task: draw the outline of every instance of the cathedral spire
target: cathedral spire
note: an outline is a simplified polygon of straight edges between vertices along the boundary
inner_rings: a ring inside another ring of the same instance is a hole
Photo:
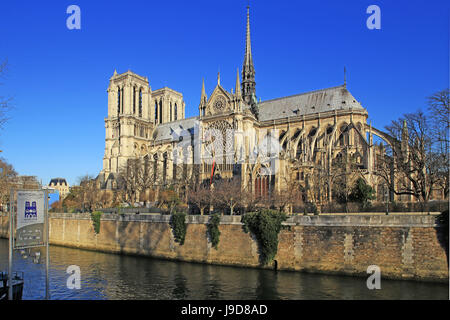
[[[247,6],[247,20],[246,39],[246,48],[244,62],[244,67],[253,67],[253,63],[251,45],[250,25],[250,19],[249,6]]]
[[[204,79],[203,77],[202,84],[201,99],[201,104],[204,103],[206,103],[207,99],[207,97],[205,89],[205,84]]]
[[[249,6],[247,6],[247,18],[246,41],[246,45],[242,75],[242,95],[243,99],[247,104],[251,104],[252,100],[255,95],[255,71],[253,63],[252,52],[251,47],[250,24],[250,19]]]
[[[241,94],[240,88],[241,84],[240,86],[239,68],[237,70],[236,82],[235,89],[235,94],[237,98],[240,98]]]

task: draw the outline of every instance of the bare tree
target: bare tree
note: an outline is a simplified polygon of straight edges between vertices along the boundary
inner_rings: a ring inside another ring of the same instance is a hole
[[[178,194],[175,189],[171,186],[171,187],[165,189],[160,192],[159,202],[159,206],[162,207],[166,207],[168,210],[170,214],[172,214],[174,209],[178,208],[177,207],[181,202],[180,198]]]
[[[225,178],[224,180],[220,180],[214,183],[213,191],[212,192],[214,205],[220,207],[226,207],[230,209],[230,214],[233,215],[234,209],[236,206],[240,207],[244,204],[243,194],[241,191],[241,183],[236,179],[229,180]]]
[[[450,128],[450,91],[448,88],[438,92],[428,97],[428,109],[434,125],[436,130],[437,128],[440,134],[443,133],[448,143],[448,132]]]
[[[280,190],[273,190],[267,199],[270,206],[275,208],[281,212],[292,213],[293,206],[302,203],[302,187],[299,182],[294,179],[290,176],[283,176],[281,182],[282,186],[281,186]]]
[[[439,182],[442,177],[442,162],[434,140],[430,117],[420,110],[414,113],[405,114],[403,118],[393,121],[386,128],[387,132],[395,139],[394,145],[388,149],[387,155],[380,164],[379,162],[378,173],[388,186],[391,192],[397,195],[409,195],[413,196],[421,202],[426,207],[432,195],[433,189],[440,184]]]
[[[201,184],[194,188],[190,189],[188,195],[188,201],[198,207],[200,211],[200,214],[203,215],[206,208],[210,207],[211,203],[211,198],[212,194],[210,188],[202,184]]]
[[[117,180],[118,188],[124,190],[126,195],[127,200],[132,206],[136,201],[136,193],[138,190],[138,173],[140,165],[139,159],[128,159],[126,166],[122,167],[119,171]]]
[[[83,212],[84,211],[92,212],[93,210],[97,209],[98,203],[98,191],[96,187],[96,181],[94,177],[88,174],[85,175],[78,178],[79,186],[80,186],[78,196],[80,197],[80,201]]]
[[[144,195],[144,205],[145,207],[148,200],[145,195],[148,189],[152,188],[156,183],[155,178],[156,176],[153,170],[153,163],[148,157],[144,157],[143,161],[134,161],[134,165],[136,166],[135,170],[136,188],[140,195]]]
[[[17,173],[12,165],[6,162],[4,159],[0,158],[0,209],[2,209],[2,206],[9,201],[10,194],[10,190],[14,183],[15,178],[17,177]]]
[[[259,206],[264,204],[264,200],[261,196],[253,194],[255,193],[250,189],[250,185],[247,185],[246,189],[241,190],[242,196],[242,204],[247,212],[252,212],[256,210]]]
[[[428,98],[428,110],[430,114],[432,127],[431,131],[433,136],[432,139],[435,145],[434,149],[435,151],[434,160],[435,164],[438,168],[438,172],[439,178],[437,183],[439,188],[443,190],[444,196],[446,199],[449,194],[449,178],[450,174],[449,167],[449,158],[450,152],[449,148],[450,144],[449,134],[450,126],[450,92],[448,88],[444,90],[436,93],[429,97]]]
[[[345,210],[348,214],[349,208],[350,197],[353,187],[353,183],[358,175],[358,170],[354,159],[349,156],[345,149],[341,154],[341,156],[333,161],[331,169],[327,174],[327,179],[329,187],[330,185],[329,197],[337,202],[345,205]]]

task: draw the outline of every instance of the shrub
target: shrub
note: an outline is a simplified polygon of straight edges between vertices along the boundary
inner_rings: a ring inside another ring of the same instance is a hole
[[[220,233],[219,228],[220,220],[220,216],[221,215],[215,214],[210,217],[210,218],[209,222],[207,226],[207,231],[213,247],[217,250],[218,248]]]
[[[360,178],[358,178],[350,194],[349,199],[351,201],[357,202],[361,204],[363,209],[364,209],[369,206],[370,202],[370,201],[375,199],[375,191],[371,186],[366,183],[364,179]]]
[[[94,230],[96,234],[99,234],[100,230],[100,226],[101,220],[102,212],[96,211],[91,213],[91,218],[93,222]]]
[[[179,243],[181,245],[183,245],[185,240],[186,232],[187,227],[185,221],[186,217],[186,213],[174,213],[171,218],[170,223],[175,239],[175,241]]]
[[[248,213],[243,216],[242,219],[244,231],[248,234],[249,230],[256,238],[260,247],[260,259],[263,265],[266,265],[273,260],[277,253],[278,243],[278,235],[282,227],[282,222],[287,219],[286,214],[271,210],[265,210],[261,212]]]

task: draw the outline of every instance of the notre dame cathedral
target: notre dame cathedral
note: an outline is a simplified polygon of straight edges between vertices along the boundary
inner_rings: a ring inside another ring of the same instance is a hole
[[[166,186],[179,184],[184,181],[207,182],[225,178],[239,179],[241,186],[258,196],[268,195],[272,190],[281,191],[289,186],[291,181],[297,181],[301,184],[311,183],[311,174],[318,166],[326,172],[332,172],[334,163],[351,158],[355,165],[355,176],[361,177],[376,190],[378,199],[385,191],[374,173],[378,157],[384,155],[383,146],[373,143],[373,135],[389,141],[389,136],[367,124],[368,112],[348,90],[345,83],[338,86],[265,101],[258,101],[256,93],[255,68],[252,55],[249,7],[247,10],[246,44],[242,72],[237,71],[235,89],[230,92],[221,87],[219,73],[216,87],[208,98],[203,81],[197,117],[185,118],[185,104],[182,93],[166,87],[152,91],[147,78],[130,71],[120,74],[115,71],[109,82],[108,93],[108,116],[105,120],[106,135],[103,168],[97,180],[103,189],[114,189],[117,176],[122,168],[126,167],[129,159],[146,159],[152,163],[155,186]],[[331,199],[331,186],[326,180],[320,187],[323,191],[320,201]]]

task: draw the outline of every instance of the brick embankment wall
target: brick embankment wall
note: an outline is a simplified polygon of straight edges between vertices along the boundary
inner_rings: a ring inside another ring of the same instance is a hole
[[[443,237],[443,228],[436,224],[435,216],[405,215],[390,216],[295,216],[286,221],[287,228],[280,232],[277,259],[279,270],[293,270],[320,273],[354,275],[367,277],[367,268],[372,264],[380,267],[382,277],[393,279],[410,279],[426,281],[448,282],[448,262]],[[50,216],[50,244],[116,253],[131,254],[194,262],[251,267],[260,267],[257,242],[248,234],[243,231],[240,216],[224,216],[219,227],[221,232],[218,250],[212,248],[206,233],[208,216],[187,216],[188,223],[185,244],[181,246],[175,242],[169,223],[170,216],[152,215],[128,215],[122,216],[103,214],[101,222],[100,234],[95,234],[89,214],[55,214]],[[4,213],[0,218],[0,237],[8,237],[8,216]]]

